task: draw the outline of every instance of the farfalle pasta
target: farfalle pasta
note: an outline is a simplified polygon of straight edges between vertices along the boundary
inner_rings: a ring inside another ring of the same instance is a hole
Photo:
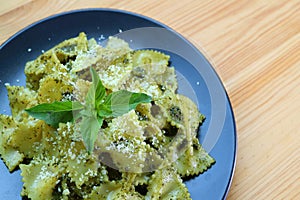
[[[132,50],[126,42],[116,37],[110,37],[105,47],[100,46],[94,39],[88,40],[84,33],[80,33],[78,37],[68,39],[42,54],[35,60],[28,62],[25,67],[26,86],[7,86],[12,116],[0,115],[1,132],[0,137],[0,151],[1,157],[10,171],[20,168],[24,183],[21,195],[34,200],[49,199],[156,199],[191,199],[188,190],[183,182],[182,178],[200,174],[206,170],[215,162],[213,158],[209,156],[201,146],[197,138],[199,125],[203,122],[204,116],[199,112],[197,107],[189,98],[176,93],[177,83],[174,67],[169,66],[169,56],[160,52],[152,50]],[[99,131],[93,152],[89,153],[85,146],[77,123],[73,122],[60,123],[58,127],[52,127],[43,121],[32,117],[24,110],[40,104],[77,99],[84,102],[82,97],[86,95],[91,84],[88,70],[91,66],[96,70],[105,88],[107,93],[123,90],[139,93],[144,93],[152,97],[151,103],[141,103],[134,109],[121,116],[105,119]]]

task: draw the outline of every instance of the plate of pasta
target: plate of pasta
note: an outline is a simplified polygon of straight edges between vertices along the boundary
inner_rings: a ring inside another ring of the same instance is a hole
[[[236,152],[236,134],[234,117],[228,96],[210,61],[186,39],[165,25],[147,17],[125,11],[109,9],[87,9],[72,11],[49,17],[33,24],[17,33],[0,46],[0,94],[1,98],[0,113],[0,195],[5,199],[177,199],[225,199],[229,190],[235,168]]]

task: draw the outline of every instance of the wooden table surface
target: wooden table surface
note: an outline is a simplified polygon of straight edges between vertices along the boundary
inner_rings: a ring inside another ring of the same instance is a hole
[[[2,43],[19,30],[38,20],[51,15],[65,11],[82,8],[102,7],[122,9],[145,15],[155,19],[173,28],[195,44],[205,50],[206,54],[214,63],[214,67],[222,80],[231,100],[236,120],[238,139],[238,153],[235,173],[228,199],[300,199],[300,0],[222,0],[202,0],[182,0],[146,1],[130,0],[64,0],[0,0],[0,43]]]

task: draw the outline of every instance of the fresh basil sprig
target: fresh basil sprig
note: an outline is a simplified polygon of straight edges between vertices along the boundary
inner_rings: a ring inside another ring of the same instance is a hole
[[[135,93],[124,90],[113,92],[107,95],[105,87],[104,87],[100,78],[96,71],[91,66],[90,70],[92,77],[92,84],[89,89],[85,99],[86,101],[84,105],[77,101],[66,101],[40,104],[29,109],[26,109],[27,113],[33,117],[44,121],[48,124],[56,128],[58,127],[59,123],[64,123],[74,121],[75,116],[77,120],[81,118],[80,123],[80,129],[82,137],[87,149],[89,153],[94,149],[94,145],[99,131],[105,118],[111,118],[120,116],[136,108],[137,105],[141,103],[147,103],[151,102],[152,98],[146,94],[142,93]]]

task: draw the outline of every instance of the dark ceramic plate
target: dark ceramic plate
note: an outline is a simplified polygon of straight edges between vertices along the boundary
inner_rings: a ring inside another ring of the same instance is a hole
[[[69,12],[49,17],[34,24],[22,30],[13,36],[0,47],[0,96],[1,100],[0,109],[0,113],[5,114],[10,114],[5,86],[5,82],[14,85],[25,85],[24,66],[27,61],[35,59],[44,50],[46,50],[66,39],[77,36],[79,32],[83,31],[87,34],[88,38],[94,38],[100,42],[105,42],[105,38],[111,35],[116,35],[130,43],[131,47],[135,49],[147,48],[158,49],[167,53],[171,56],[171,63],[175,68],[178,76],[179,84],[179,88],[178,92],[186,95],[193,99],[197,104],[202,113],[207,117],[200,129],[201,134],[199,138],[204,147],[217,162],[205,173],[191,179],[185,181],[192,198],[193,199],[206,199],[215,200],[225,199],[229,190],[234,171],[236,156],[236,134],[234,117],[230,103],[225,90],[221,82],[210,63],[201,52],[197,49],[187,40],[170,28],[154,20],[146,17],[125,11],[106,9],[88,9]],[[10,174],[0,159],[0,193],[1,199],[21,199],[20,194],[22,183],[19,169]]]

